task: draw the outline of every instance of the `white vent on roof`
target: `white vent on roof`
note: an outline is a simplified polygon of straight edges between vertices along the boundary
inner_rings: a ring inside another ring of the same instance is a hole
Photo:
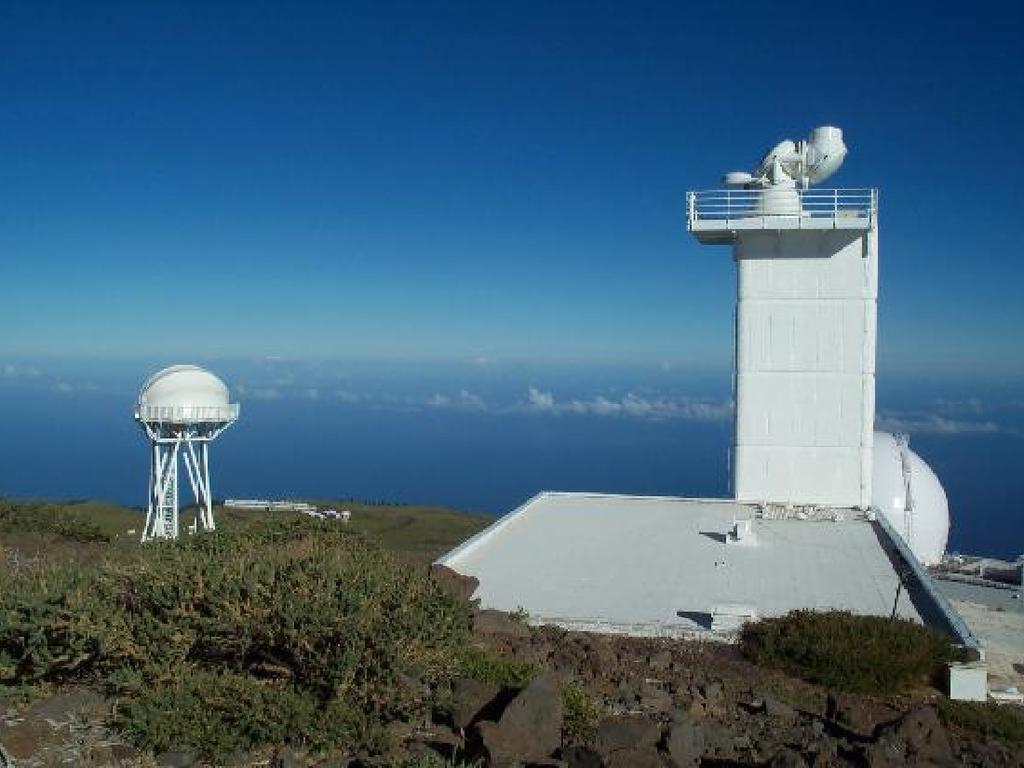
[[[735,520],[732,528],[727,537],[727,542],[737,544],[748,546],[752,546],[756,544],[753,520],[748,518]]]

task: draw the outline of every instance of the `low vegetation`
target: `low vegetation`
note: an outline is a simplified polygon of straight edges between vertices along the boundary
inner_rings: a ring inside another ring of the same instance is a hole
[[[296,519],[151,545],[92,565],[60,564],[0,578],[0,682],[5,685],[81,682],[97,683],[118,700],[116,720],[142,746],[156,751],[188,743],[212,758],[265,743],[289,743],[316,750],[336,745],[373,751],[382,748],[386,723],[428,706],[436,685],[464,671],[513,680],[525,672],[481,661],[469,645],[471,609],[374,542],[329,522]]]
[[[14,502],[0,499],[0,533],[28,533],[57,535],[78,542],[110,542],[111,533],[97,523],[91,508],[85,505],[59,505],[42,502]]]
[[[856,693],[891,693],[908,689],[938,674],[955,655],[952,645],[945,636],[909,620],[857,615],[847,612],[818,612],[803,610],[745,625],[739,646],[745,656],[757,664],[777,669],[815,684]]]
[[[529,618],[518,610],[500,633],[479,622],[474,636],[472,606],[428,578],[424,562],[486,524],[487,519],[427,508],[327,503],[354,511],[350,524],[291,515],[218,510],[218,532],[139,546],[140,512],[87,501],[67,505],[0,501],[0,702],[29,703],[85,685],[98,700],[104,740],[111,723],[152,761],[154,752],[185,749],[217,765],[244,753],[265,757],[284,744],[316,761],[357,756],[366,765],[403,765],[412,768],[466,768],[483,765],[502,718],[484,728],[454,720],[480,688],[494,695],[486,707],[507,707],[547,664],[571,671],[548,696],[561,698],[560,745],[601,749],[606,722],[641,707],[645,717],[665,703],[646,694],[655,650],[650,641],[571,636],[550,628],[525,630],[513,622]],[[752,718],[747,690],[752,686],[803,713],[823,711],[828,687],[867,694],[915,689],[953,654],[947,639],[910,622],[838,613],[799,612],[746,627],[740,647],[750,660],[782,672],[755,671],[728,653],[684,643],[674,644],[659,674],[671,682],[673,709],[686,708],[717,690],[709,723],[738,710],[763,753],[803,739],[811,714],[793,723],[768,708]],[[943,701],[937,706],[945,727],[963,743],[1024,745],[1024,718],[1018,711]],[[433,734],[464,739],[448,749]],[[730,733],[727,741],[707,749],[717,755],[735,741]],[[701,731],[707,740],[727,731],[715,726]],[[932,698],[935,691],[916,691],[908,699]]]
[[[939,713],[944,723],[949,727],[970,732],[986,739],[994,738],[1013,744],[1024,746],[1024,708],[988,703],[952,701],[945,700],[940,703]]]
[[[528,662],[518,661],[500,656],[486,649],[473,645],[468,645],[460,655],[460,671],[465,676],[503,688],[522,688],[533,678],[537,671],[537,665]]]
[[[588,689],[578,682],[571,681],[562,686],[561,693],[563,709],[563,742],[568,743],[588,743],[592,741],[599,721],[603,713],[602,708]]]

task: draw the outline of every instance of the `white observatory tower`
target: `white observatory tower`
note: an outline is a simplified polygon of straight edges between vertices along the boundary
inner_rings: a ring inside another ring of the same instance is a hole
[[[872,503],[872,455],[874,418],[877,274],[877,192],[870,189],[811,189],[839,169],[847,152],[839,127],[813,129],[807,141],[784,141],[773,147],[753,173],[728,173],[724,179],[727,189],[688,193],[688,227],[702,244],[732,244],[738,274],[735,325],[735,440],[731,459],[734,496],[740,501],[823,505],[867,509]]]
[[[735,319],[735,435],[731,460],[733,492],[738,501],[879,510],[920,561],[929,566],[943,559],[950,525],[947,498],[939,480],[925,462],[908,447],[907,436],[874,431],[876,330],[878,273],[877,191],[872,189],[811,189],[811,184],[826,180],[841,166],[847,152],[839,127],[820,127],[805,141],[782,141],[769,152],[753,173],[734,172],[724,175],[726,189],[688,193],[688,227],[702,244],[731,244],[737,267],[737,303]]]
[[[142,387],[135,410],[135,418],[151,441],[151,461],[147,515],[142,541],[164,538],[177,538],[179,530],[179,502],[177,481],[179,458],[183,460],[197,506],[195,530],[214,530],[209,466],[209,443],[238,418],[239,404],[230,404],[228,388],[220,379],[208,371],[192,365],[176,365],[164,369],[151,376]]]

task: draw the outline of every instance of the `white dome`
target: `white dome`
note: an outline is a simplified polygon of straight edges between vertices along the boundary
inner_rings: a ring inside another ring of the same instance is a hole
[[[218,377],[206,370],[192,365],[176,365],[164,369],[151,376],[144,385],[139,396],[139,405],[157,407],[227,407],[229,403],[229,392],[227,387]]]
[[[940,562],[946,550],[950,521],[947,497],[937,476],[919,456],[907,447],[902,447],[891,433],[875,431],[874,438],[872,488],[872,505],[885,515],[892,526],[905,540],[914,554],[923,565],[932,565]],[[908,510],[907,487],[905,476],[909,479],[910,510]],[[904,465],[904,450],[906,455],[906,469]]]

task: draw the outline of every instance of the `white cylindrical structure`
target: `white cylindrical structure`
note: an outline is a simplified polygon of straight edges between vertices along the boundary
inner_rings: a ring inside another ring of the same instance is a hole
[[[760,192],[757,203],[753,211],[753,215],[764,216],[779,215],[798,216],[802,213],[801,198],[799,193],[795,186],[772,185],[765,188]]]
[[[843,140],[842,129],[832,126],[822,126],[812,130],[808,140],[806,162],[808,183],[820,183],[834,174],[842,164],[847,153],[847,148]]]
[[[947,497],[937,476],[918,454],[908,448],[906,437],[878,431],[874,435],[874,455],[872,481],[872,503],[889,521],[923,565],[933,565],[940,562],[946,550],[950,525],[950,517]]]

